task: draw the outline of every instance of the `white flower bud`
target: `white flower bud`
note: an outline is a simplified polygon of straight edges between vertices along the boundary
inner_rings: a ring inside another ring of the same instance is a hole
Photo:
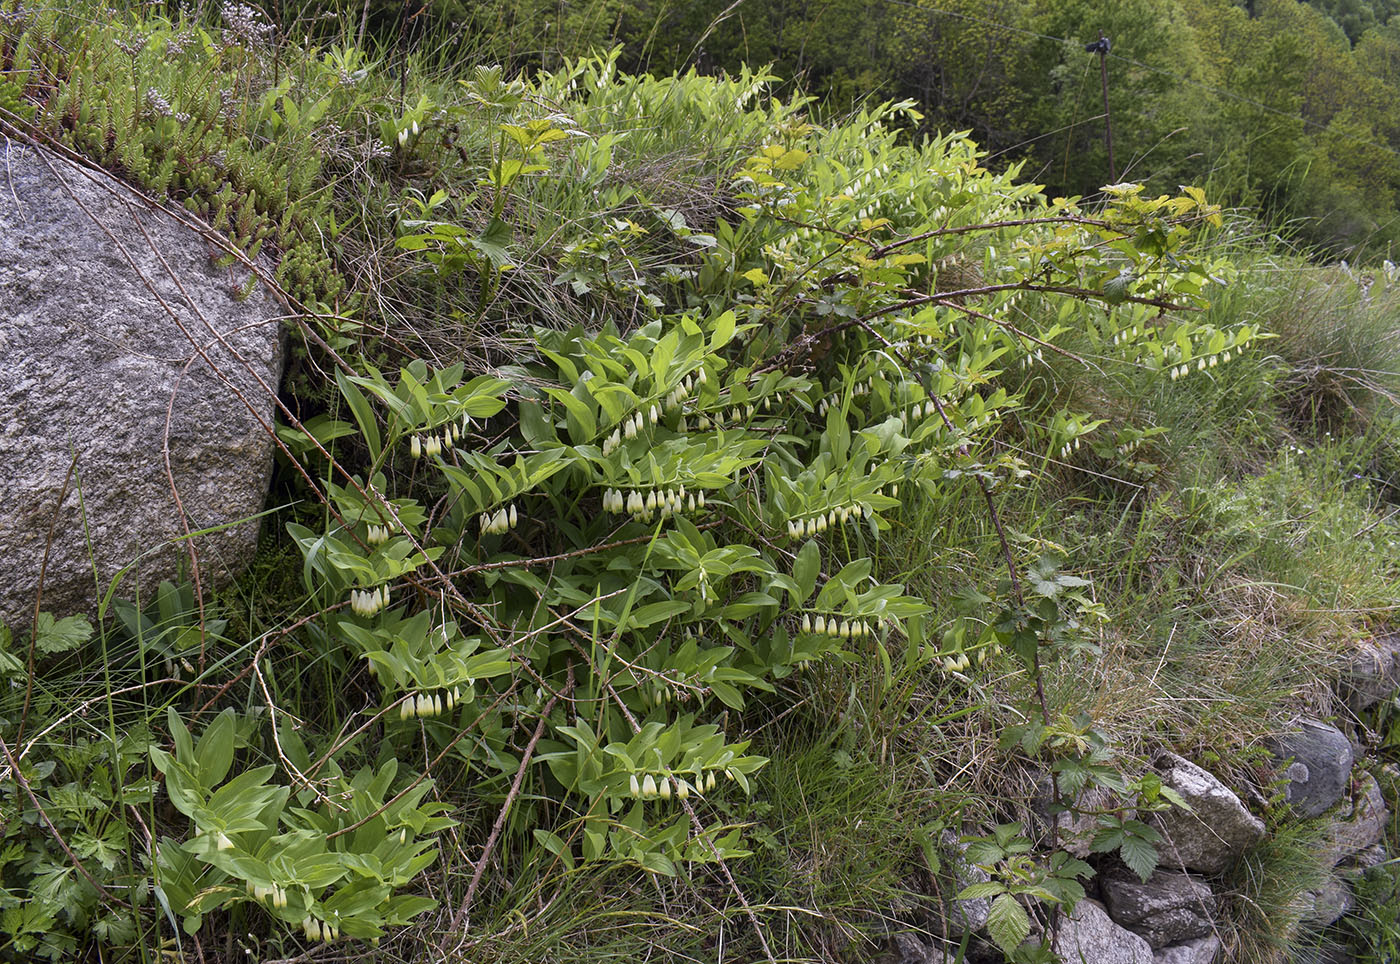
[[[414,707],[414,701],[412,695],[400,702],[399,709],[399,716],[400,720],[406,721],[413,715]]]
[[[645,511],[649,513],[653,511],[657,508],[657,503],[656,492],[654,489],[648,491],[647,497],[644,505]]]
[[[412,458],[416,459],[421,457],[422,453],[422,445],[420,439],[416,434],[410,437],[410,453]]]
[[[443,710],[443,702],[440,695],[435,693],[432,697],[432,703],[433,715],[438,716],[442,714]]]
[[[700,508],[704,508],[706,503],[705,500],[705,494],[704,490],[700,490],[697,494],[696,498],[697,500],[697,506]]]
[[[425,718],[430,716],[432,712],[432,705],[430,700],[425,694],[419,693],[416,698],[415,711],[417,716],[421,718]]]
[[[645,777],[642,783],[642,795],[643,799],[649,799],[657,795],[657,788],[656,781],[649,772]]]
[[[635,773],[629,775],[629,792],[631,797],[635,798],[639,797],[641,792],[639,783]]]
[[[826,621],[824,615],[818,615],[815,620],[813,626],[813,631],[817,634],[826,634]]]
[[[233,849],[234,845],[230,838],[221,831],[216,833],[216,850],[223,851]]]
[[[400,146],[404,145],[406,143],[409,133],[407,128],[398,131],[398,142]]]
[[[660,780],[659,795],[661,799],[669,800],[672,795],[672,785],[669,778],[664,777]]]
[[[509,525],[511,528],[515,528],[518,522],[518,516],[516,506],[512,503],[509,509]]]
[[[696,500],[694,494],[687,496],[687,507],[688,511],[693,512],[696,510]]]
[[[809,633],[812,631],[812,623],[810,614],[804,613],[801,625],[802,632]]]
[[[712,770],[707,773],[705,784],[705,791],[709,792],[713,791],[716,785],[716,781],[715,772]]]
[[[676,796],[681,800],[687,800],[690,794],[690,785],[685,781],[677,778]]]
[[[658,423],[660,418],[660,414],[657,407],[654,403],[650,408],[649,413],[649,421],[654,425]]]

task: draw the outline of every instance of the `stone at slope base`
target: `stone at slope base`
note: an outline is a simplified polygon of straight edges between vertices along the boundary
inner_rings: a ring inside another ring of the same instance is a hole
[[[1056,845],[1081,860],[1088,858],[1092,852],[1092,839],[1099,830],[1098,813],[1113,813],[1125,820],[1137,819],[1139,813],[1117,794],[1105,788],[1091,786],[1083,789],[1076,795],[1072,809],[1063,810],[1054,817]],[[1031,808],[1038,831],[1048,837],[1051,825],[1050,816],[1055,804],[1053,785],[1048,774],[1037,781]]]
[[[1174,754],[1166,753],[1159,757],[1156,765],[1164,784],[1177,792],[1192,808],[1191,812],[1175,808],[1151,814],[1148,821],[1166,838],[1161,847],[1162,865],[1175,869],[1181,864],[1187,869],[1205,873],[1222,873],[1247,849],[1265,837],[1265,825],[1247,810],[1237,795],[1206,770]]]
[[[1345,703],[1352,712],[1359,713],[1382,701],[1393,698],[1400,689],[1400,634],[1389,634],[1359,642],[1347,660],[1342,672],[1341,691]]]
[[[159,579],[175,577],[188,562],[185,534],[163,455],[168,432],[170,470],[191,532],[248,520],[263,509],[272,462],[271,425],[282,360],[279,305],[260,288],[241,298],[246,273],[213,265],[211,245],[167,212],[152,210],[115,180],[8,138],[0,148],[0,340],[9,362],[0,372],[0,463],[10,467],[0,523],[0,621],[19,626],[29,623],[47,544],[42,608],[60,614],[91,609],[121,568],[136,563],[118,591],[128,597],[138,576],[150,594]],[[196,540],[204,589],[246,566],[256,547],[258,522],[249,520]],[[71,461],[74,474],[61,510],[58,504]]]
[[[1291,763],[1285,768],[1284,775],[1287,780],[1286,799],[1304,819],[1320,816],[1339,801],[1347,789],[1354,760],[1350,741],[1336,728],[1316,720],[1301,720],[1295,730],[1270,741],[1270,749],[1281,759],[1291,759]]]
[[[940,836],[940,848],[947,868],[951,870],[941,882],[940,905],[937,919],[930,922],[929,931],[936,934],[943,934],[955,940],[964,934],[978,931],[985,926],[990,916],[991,898],[978,898],[967,900],[957,900],[955,895],[971,884],[988,882],[991,876],[983,869],[969,862],[966,857],[967,845],[961,842],[958,834],[946,829]]]
[[[1373,775],[1366,773],[1361,776],[1357,790],[1346,804],[1334,817],[1329,827],[1330,844],[1332,848],[1332,864],[1337,864],[1372,847],[1381,841],[1389,820],[1389,815],[1380,786]]]
[[[1159,949],[1154,954],[1154,964],[1215,964],[1221,950],[1221,941],[1214,933],[1206,936]]]
[[[1210,887],[1197,877],[1172,871],[1158,870],[1145,882],[1125,868],[1112,868],[1101,874],[1100,884],[1108,911],[1115,922],[1141,936],[1155,949],[1209,935],[1213,931],[1218,902]]]
[[[1319,928],[1331,925],[1355,908],[1354,893],[1349,883],[1337,875],[1331,875],[1318,890],[1307,893],[1308,906],[1301,918],[1303,922]]]
[[[900,933],[891,938],[889,950],[877,959],[882,964],[953,964],[953,957],[912,934]]]
[[[1114,923],[1102,906],[1091,898],[1078,901],[1072,914],[1061,914],[1058,930],[1052,948],[1066,964],[1154,964],[1153,950],[1146,940]]]

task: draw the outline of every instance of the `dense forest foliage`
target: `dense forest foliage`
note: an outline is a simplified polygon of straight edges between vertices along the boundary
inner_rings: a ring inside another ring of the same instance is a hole
[[[922,110],[924,131],[967,129],[998,165],[1026,160],[1025,174],[1055,194],[1088,195],[1110,181],[1099,57],[1085,50],[1102,33],[1108,38],[1107,81],[1117,178],[1146,182],[1156,191],[1196,182],[1226,204],[1262,209],[1315,243],[1340,250],[1367,247],[1384,255],[1400,232],[1400,112],[1400,25],[1396,0],[1247,0],[820,0],[573,0],[433,0],[413,22],[443,24],[462,55],[524,67],[555,67],[569,57],[623,45],[621,67],[663,73],[694,67],[702,73],[736,72],[742,64],[769,65],[777,75],[822,98],[828,117],[866,99],[913,98]],[[392,40],[398,35],[401,6],[392,0],[371,0],[369,28]]]

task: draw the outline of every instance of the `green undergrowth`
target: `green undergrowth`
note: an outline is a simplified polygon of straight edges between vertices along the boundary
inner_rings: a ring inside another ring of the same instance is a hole
[[[1159,199],[1123,184],[1092,210],[981,168],[976,147],[958,135],[904,142],[910,104],[872,105],[838,125],[812,125],[801,98],[774,99],[768,75],[629,77],[605,54],[527,78],[416,54],[295,43],[254,10],[229,7],[205,20],[76,8],[8,11],[0,22],[1,105],[13,134],[72,150],[171,200],[278,266],[305,332],[288,374],[277,474],[258,558],[237,585],[199,600],[190,585],[122,583],[97,618],[58,613],[3,640],[0,736],[26,782],[0,784],[0,960],[290,959],[317,941],[374,960],[870,960],[902,928],[941,934],[930,914],[950,895],[948,834],[989,869],[993,922],[974,957],[1037,960],[1037,929],[1093,886],[1094,864],[1120,859],[1145,876],[1157,862],[1156,833],[1128,814],[1173,806],[1146,766],[1160,748],[1181,751],[1256,792],[1279,834],[1239,872],[1230,939],[1246,961],[1298,943],[1296,920],[1269,911],[1304,835],[1278,803],[1262,741],[1295,713],[1334,714],[1325,694],[1344,645],[1387,626],[1396,595],[1394,406],[1400,278],[1379,269],[1318,268],[1225,217],[1193,188]],[[1053,771],[1052,807],[1072,809],[1083,788],[1110,790],[1124,807],[1098,816],[1091,864],[1056,854],[1029,804]],[[1363,912],[1382,916],[1393,897],[1377,882]]]

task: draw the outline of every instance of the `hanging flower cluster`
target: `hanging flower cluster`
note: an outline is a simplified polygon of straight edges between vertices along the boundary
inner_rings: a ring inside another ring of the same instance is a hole
[[[1232,360],[1232,352],[1228,350],[1220,354],[1205,356],[1197,359],[1194,371],[1203,371],[1208,368],[1212,368],[1223,362],[1227,363]],[[1191,373],[1193,369],[1192,363],[1188,362],[1172,368],[1170,374],[1172,381]]]
[[[329,922],[323,923],[308,915],[302,922],[303,933],[308,940],[330,942],[339,939],[339,928]]]
[[[272,908],[284,908],[288,906],[287,894],[285,889],[276,885],[270,886],[256,885],[250,881],[246,884],[247,891],[257,902],[267,900]]]
[[[367,529],[366,542],[372,546],[376,546],[381,545],[387,541],[391,534],[391,528],[387,526],[374,524],[370,524]]]
[[[966,671],[974,665],[981,666],[985,664],[991,655],[1000,655],[1002,650],[1000,644],[994,644],[990,647],[986,646],[977,649],[970,655],[964,652],[958,652],[943,657],[940,661],[940,665],[943,671],[949,673]]]
[[[480,529],[483,534],[500,534],[516,527],[518,520],[518,513],[515,505],[511,504],[507,507],[502,507],[494,512],[482,513],[479,518]]]
[[[692,513],[704,508],[706,504],[704,490],[687,494],[684,485],[672,488],[648,489],[644,497],[641,490],[630,490],[625,496],[621,490],[609,488],[603,493],[603,508],[610,513],[619,514],[624,511],[639,521],[650,522],[654,513],[659,513],[661,519],[683,511]]]
[[[690,691],[683,689],[678,694],[669,687],[661,687],[656,690],[651,699],[657,707],[661,706],[676,699],[686,703],[690,698]]]
[[[352,590],[350,594],[350,608],[357,615],[369,617],[374,615],[390,603],[390,591],[388,586],[384,585],[370,590]]]
[[[830,409],[839,405],[841,401],[840,393],[834,393],[822,399],[818,407],[818,414],[824,416]],[[851,389],[852,397],[858,397],[869,394],[871,390],[871,384],[870,379],[856,383]]]
[[[688,799],[692,791],[692,785],[684,779],[668,774],[663,774],[658,777],[648,772],[640,781],[635,773],[629,776],[629,795],[635,799],[649,800],[654,799],[670,800],[673,796],[680,800]],[[695,792],[710,792],[714,790],[716,783],[715,771],[710,770],[704,778],[698,779],[694,787]]]
[[[819,613],[814,620],[811,614],[804,613],[801,625],[802,632],[848,639],[865,637],[871,634],[873,628],[864,620],[852,620],[841,618],[833,614],[829,617]]]
[[[831,509],[826,514],[819,514],[803,519],[792,519],[788,521],[788,533],[791,538],[803,538],[822,533],[838,524],[846,524],[851,518],[860,519],[863,515],[864,511],[860,503]]]
[[[415,695],[411,694],[400,703],[399,716],[401,720],[407,720],[415,717],[430,718],[452,710],[461,698],[460,686],[440,693],[429,694],[420,692]]]
[[[1142,333],[1140,326],[1135,325],[1130,328],[1122,330],[1115,334],[1111,341],[1114,346],[1121,344],[1128,341],[1134,341],[1140,337]]]
[[[460,440],[462,435],[470,426],[470,419],[464,415],[459,423],[443,426],[440,434],[435,431],[425,435],[415,434],[410,437],[410,454],[415,459],[424,455],[433,457],[453,448],[454,444]]]

